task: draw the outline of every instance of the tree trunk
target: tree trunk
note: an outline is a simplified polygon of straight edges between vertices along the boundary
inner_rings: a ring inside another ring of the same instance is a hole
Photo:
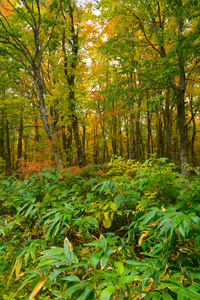
[[[137,161],[141,161],[142,156],[141,147],[141,143],[140,145],[141,140],[140,135],[140,114],[141,104],[141,100],[138,100],[138,109],[137,113],[136,126],[136,159]]]
[[[6,120],[6,145],[7,143],[6,147],[7,145],[6,161],[6,176],[10,176],[11,174],[11,157],[10,144],[10,140],[9,125],[7,118]]]
[[[151,154],[151,140],[152,136],[151,131],[151,117],[149,109],[148,108],[147,115],[147,123],[148,121],[147,128],[148,126],[147,133],[148,131],[147,140],[147,158],[150,158]]]
[[[35,139],[34,139],[37,144],[38,144],[40,139],[39,132],[38,120],[37,117],[34,121],[35,125]],[[37,145],[36,148],[37,150]]]
[[[20,123],[19,128],[18,142],[17,155],[17,160],[16,169],[18,169],[19,160],[22,156],[22,148],[23,132],[23,109],[21,109]]]
[[[37,91],[38,95],[38,97],[40,112],[42,119],[45,131],[49,139],[53,144],[55,156],[56,161],[60,164],[62,165],[62,157],[60,149],[55,145],[55,138],[50,128],[50,126],[48,120],[44,98],[44,86],[42,78],[39,71],[37,67],[35,65],[34,70],[34,78]]]
[[[115,109],[114,100],[112,103],[112,107],[114,115],[112,117],[112,144],[113,154],[116,155],[117,155],[117,118],[115,113]]]
[[[163,108],[163,117],[164,121],[165,135],[165,140],[166,144],[165,149],[165,154],[164,156],[170,161],[172,157],[171,153],[172,149],[171,140],[172,122],[172,114],[173,108],[170,109],[170,91],[168,88],[166,95],[165,108]]]
[[[178,126],[180,138],[180,159],[182,167],[181,172],[183,174],[187,176],[189,176],[189,171],[187,170],[189,163],[189,141],[187,128],[185,112],[184,91],[182,91],[177,95],[178,101],[177,108],[177,112]]]
[[[135,146],[134,131],[134,115],[132,109],[133,111],[132,104],[131,106],[130,104],[129,109],[131,109],[130,118],[130,140],[129,155],[129,159],[133,159],[133,155],[135,150]]]
[[[0,156],[4,162],[5,159],[5,139],[4,141],[5,137],[5,126],[3,118],[3,110],[2,113],[2,117],[0,121]]]
[[[191,115],[193,126],[192,134],[191,143],[191,158],[193,166],[196,166],[196,162],[195,155],[194,147],[196,134],[196,129],[195,114],[193,107],[193,97],[191,94],[190,101],[190,107]]]

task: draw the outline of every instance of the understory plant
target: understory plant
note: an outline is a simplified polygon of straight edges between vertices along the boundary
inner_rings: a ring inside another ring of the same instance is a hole
[[[0,299],[63,299],[83,300],[96,299],[105,300],[109,299],[180,300],[196,300],[200,299],[200,191],[200,171],[196,169],[192,170],[194,175],[188,179],[177,172],[175,166],[162,159],[151,159],[142,164],[134,161],[117,158],[112,161],[101,169],[101,178],[98,167],[90,173],[88,170],[79,175],[70,174],[64,170],[49,169],[25,179],[19,179],[15,176],[1,180],[1,215],[0,220],[1,240],[0,245],[1,279],[6,289],[0,291]]]

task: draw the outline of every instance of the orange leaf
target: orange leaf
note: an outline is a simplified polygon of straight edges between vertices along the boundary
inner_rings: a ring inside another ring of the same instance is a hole
[[[47,279],[47,277],[40,279],[33,290],[29,298],[29,300],[33,299],[35,296],[40,290]]]

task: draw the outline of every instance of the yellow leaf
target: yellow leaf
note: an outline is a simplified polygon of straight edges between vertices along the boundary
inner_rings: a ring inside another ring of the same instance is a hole
[[[45,282],[46,282],[47,278],[47,277],[40,279],[33,290],[29,298],[29,300],[33,299],[35,296],[40,290]]]
[[[103,219],[103,224],[105,228],[109,228],[111,225],[111,219],[109,218],[105,219]]]
[[[104,212],[104,216],[106,220],[109,219],[109,212]]]
[[[14,270],[15,272],[18,265],[19,265],[18,260],[20,260],[18,256],[17,258],[14,265],[8,280],[7,285],[9,283],[11,279],[14,272]],[[16,271],[16,275],[17,277],[17,273]]]
[[[162,210],[165,214],[166,211],[164,207],[162,205]]]
[[[144,288],[145,291],[149,291],[151,288],[153,284],[153,280],[151,277],[148,282],[148,286]]]
[[[20,276],[20,272],[22,263],[22,261],[19,257],[16,262],[15,273],[17,278],[21,277]]]
[[[117,211],[118,207],[116,203],[112,203],[110,206],[113,211]]]
[[[138,242],[138,244],[140,247],[142,243],[144,238],[148,235],[148,231],[144,233],[143,233],[140,238]]]
[[[109,206],[109,204],[107,204],[103,206],[103,210],[106,210]]]

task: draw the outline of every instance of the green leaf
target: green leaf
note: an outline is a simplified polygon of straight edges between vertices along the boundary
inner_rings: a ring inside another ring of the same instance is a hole
[[[190,220],[189,219],[184,219],[186,220],[183,220],[184,229],[185,229],[187,235],[189,233],[190,227]]]
[[[154,286],[156,287],[157,286],[160,279],[160,272],[155,270],[155,271],[152,277],[154,281]]]
[[[82,280],[78,279],[80,278],[74,275],[70,275],[68,276],[62,277],[61,280],[62,280],[73,282],[77,282]]]
[[[182,237],[185,238],[185,231],[183,226],[181,225],[183,224],[179,224],[178,228],[177,228]]]
[[[146,226],[149,222],[152,218],[153,219],[157,212],[158,211],[150,211],[150,212],[145,214],[145,217],[142,218],[143,220],[141,223],[142,226]]]
[[[127,283],[131,282],[135,280],[138,280],[139,276],[120,276],[120,277],[117,284],[118,286],[123,285]]]
[[[88,282],[84,282],[86,281],[79,283],[72,285],[74,286],[69,287],[67,291],[64,295],[64,297],[71,295],[75,292],[76,292],[82,289],[88,285]]]
[[[49,275],[49,279],[52,281],[61,273],[65,270],[67,269],[65,268],[59,268],[61,269],[56,269],[54,272]]]
[[[129,264],[133,266],[149,266],[147,263],[139,261],[129,260],[125,260],[125,263]]]
[[[194,241],[195,239],[195,251],[198,251],[200,248],[200,235],[198,235],[200,234],[196,235]]]
[[[172,300],[174,299],[170,296],[172,295],[167,294],[163,294],[162,296],[163,300]]]
[[[103,290],[100,297],[100,300],[106,300],[110,299],[111,295],[116,291],[116,287],[113,286],[109,286]]]
[[[122,262],[114,262],[115,267],[118,269],[120,275],[122,275],[124,271],[124,266]]]
[[[102,234],[100,238],[99,237],[99,242],[101,246],[104,251],[107,249],[107,240],[106,239]]]
[[[73,299],[76,300],[91,300],[94,293],[93,286],[94,285],[89,284],[91,285],[87,286],[85,290],[75,298]]]
[[[96,253],[91,257],[92,262],[94,266],[97,266],[98,262],[99,264],[101,254],[103,251]]]
[[[149,299],[156,300],[160,300],[162,296],[160,293],[156,292],[150,292],[150,294],[146,296],[145,296],[144,300],[151,300]]]
[[[25,216],[27,217],[32,210],[34,208],[35,204],[31,204],[26,212]]]
[[[200,294],[197,292],[188,288],[178,287],[171,287],[171,290],[176,293],[193,300],[193,299],[198,300],[200,300]]]
[[[71,265],[72,261],[73,263],[74,256],[73,249],[72,245],[67,238],[67,236],[64,241],[64,252],[67,260],[70,265]]]
[[[104,269],[105,265],[106,266],[108,260],[108,256],[109,255],[105,254],[101,257],[100,264],[102,269]]]

